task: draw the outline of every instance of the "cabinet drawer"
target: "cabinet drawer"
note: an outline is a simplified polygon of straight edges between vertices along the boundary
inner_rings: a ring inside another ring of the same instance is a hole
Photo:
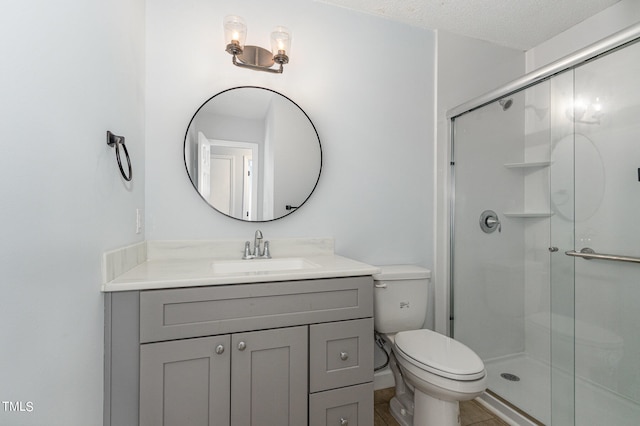
[[[371,276],[247,284],[222,285],[206,287],[142,291],[140,297],[140,339],[141,343],[273,328],[368,317],[373,315],[373,285]]]
[[[374,422],[374,412],[373,399],[374,395],[373,382],[359,385],[317,393],[310,395],[309,410],[309,426],[371,426]]]
[[[309,330],[310,352],[310,393],[373,381],[373,318],[364,319],[312,325]]]

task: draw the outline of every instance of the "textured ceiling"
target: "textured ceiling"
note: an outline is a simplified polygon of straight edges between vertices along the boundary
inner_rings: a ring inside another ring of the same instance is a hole
[[[621,0],[314,0],[321,2],[375,15],[414,26],[430,29],[438,29],[522,50],[528,50],[616,3]]]

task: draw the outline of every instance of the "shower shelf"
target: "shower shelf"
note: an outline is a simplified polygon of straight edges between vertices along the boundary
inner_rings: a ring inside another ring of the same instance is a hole
[[[504,164],[504,167],[509,168],[518,168],[522,169],[525,168],[548,167],[552,164],[551,163],[550,161],[546,161],[542,162],[530,162],[512,163],[508,163]]]
[[[554,214],[550,212],[506,212],[505,211],[504,216],[508,217],[521,218],[541,218],[550,217]]]

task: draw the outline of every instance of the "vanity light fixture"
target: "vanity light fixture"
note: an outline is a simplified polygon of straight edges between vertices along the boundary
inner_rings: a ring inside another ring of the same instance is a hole
[[[245,21],[242,17],[230,15],[224,18],[224,24],[226,47],[226,51],[233,56],[232,63],[237,66],[262,71],[274,73],[283,73],[283,65],[289,62],[288,54],[290,50],[291,40],[291,34],[287,28],[280,26],[276,27],[271,34],[271,41],[272,51],[256,46],[245,45],[247,29]],[[279,64],[279,68],[273,68],[274,64]]]

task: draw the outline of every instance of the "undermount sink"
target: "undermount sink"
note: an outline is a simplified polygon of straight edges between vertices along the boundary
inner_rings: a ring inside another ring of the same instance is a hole
[[[274,259],[261,259],[239,260],[229,260],[213,261],[212,266],[214,273],[226,274],[237,273],[255,273],[281,271],[297,271],[318,268],[319,266],[303,258],[276,258]]]

